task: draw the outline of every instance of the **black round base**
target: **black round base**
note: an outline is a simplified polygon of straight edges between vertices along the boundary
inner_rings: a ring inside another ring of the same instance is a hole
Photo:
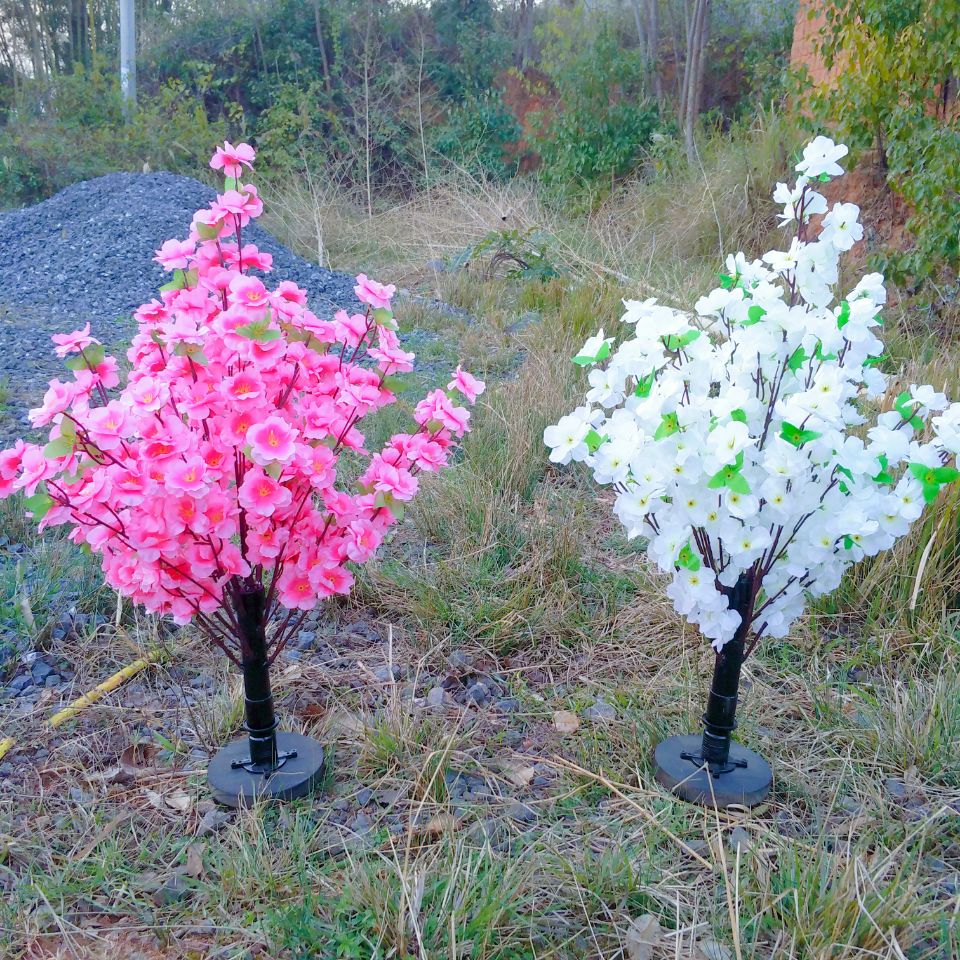
[[[219,751],[210,761],[207,772],[208,780],[215,800],[230,807],[251,806],[260,800],[287,800],[305,796],[314,790],[322,779],[325,761],[323,748],[317,741],[297,733],[281,732],[276,735],[279,754],[296,752],[296,756],[288,757],[280,767],[270,774],[252,773],[243,767],[233,765],[249,760],[249,743],[246,737],[235,740]]]
[[[733,768],[718,775],[710,774],[703,765],[685,758],[680,754],[697,755],[701,747],[702,735],[682,735],[668,738],[655,747],[655,774],[658,782],[679,797],[689,802],[723,809],[732,805],[753,806],[767,799],[772,783],[772,771],[766,760],[735,741],[731,743],[730,758]]]

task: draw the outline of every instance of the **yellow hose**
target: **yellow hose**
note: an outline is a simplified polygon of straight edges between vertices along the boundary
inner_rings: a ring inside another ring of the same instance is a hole
[[[82,710],[93,703],[157,661],[161,654],[160,648],[153,648],[146,656],[131,663],[117,672],[90,691],[83,695],[48,719],[48,726],[54,730],[68,720],[73,718]]]
[[[143,657],[129,664],[49,718],[47,725],[51,731],[79,714],[83,709],[95,702],[160,659],[163,650],[155,646]],[[11,737],[0,739],[0,761],[15,746],[16,740]]]

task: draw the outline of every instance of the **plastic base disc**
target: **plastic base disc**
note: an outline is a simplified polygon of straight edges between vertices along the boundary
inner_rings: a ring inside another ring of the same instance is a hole
[[[682,757],[683,753],[697,754],[701,747],[701,735],[682,735],[668,738],[655,748],[655,774],[658,782],[679,797],[689,802],[720,808],[737,805],[748,807],[761,803],[769,794],[772,783],[772,772],[769,764],[762,757],[735,741],[731,743],[730,761],[742,761],[747,764],[717,775],[710,774],[705,767]]]
[[[288,758],[277,770],[267,775],[251,773],[241,767],[233,768],[231,763],[249,759],[249,745],[246,737],[235,740],[218,752],[211,760],[208,766],[207,776],[215,801],[231,807],[250,806],[257,802],[268,800],[287,800],[306,796],[318,786],[323,776],[325,760],[323,748],[317,741],[297,733],[281,732],[277,734],[278,752],[296,752],[296,756]]]

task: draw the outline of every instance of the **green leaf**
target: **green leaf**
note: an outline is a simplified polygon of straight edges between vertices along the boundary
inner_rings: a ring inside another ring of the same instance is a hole
[[[888,458],[882,454],[877,458],[881,466],[881,470],[872,478],[874,482],[887,485],[894,485],[895,481],[894,477],[888,470]]]
[[[264,468],[265,473],[266,473],[275,480],[278,480],[283,471],[283,464],[277,461],[273,461]]]
[[[634,395],[641,398],[645,398],[650,395],[656,376],[656,371],[654,370],[644,377],[638,380]]]
[[[232,177],[224,177],[224,191],[238,190],[239,186],[239,179]]]
[[[748,421],[746,413],[742,408],[738,408],[730,412],[731,420],[742,423],[747,424]]]
[[[377,308],[372,311],[372,315],[375,323],[393,330],[398,330],[398,325],[391,310],[386,308]]]
[[[574,363],[581,366],[585,366],[602,361],[610,356],[610,344],[608,340],[604,340],[596,354],[592,356],[582,353],[577,354],[573,359]]]
[[[691,330],[679,336],[675,335],[669,335],[665,337],[661,337],[661,340],[668,351],[675,352],[682,349],[694,341],[701,335],[701,331],[697,330]]]
[[[74,448],[74,438],[66,437],[62,436],[51,441],[44,447],[43,454],[46,459],[58,459],[72,453]]]
[[[787,363],[788,369],[795,373],[801,368],[808,358],[804,349],[803,346],[799,346],[790,357]]]
[[[678,557],[677,562],[681,567],[694,572],[698,571],[702,566],[701,559],[698,553],[692,549],[689,543],[681,549]]]
[[[584,436],[584,441],[587,445],[590,453],[594,453],[602,444],[608,440],[608,437],[599,435],[596,430],[592,429]]]
[[[679,431],[678,415],[674,412],[663,415],[661,424],[657,429],[654,435],[654,440],[660,440],[670,436]]]
[[[838,329],[842,329],[850,321],[851,309],[849,301],[844,300],[841,304],[837,320]]]
[[[866,358],[863,363],[863,367],[868,367],[877,366],[887,359],[887,355],[881,355],[879,356]]]
[[[235,332],[248,339],[258,342],[268,342],[275,341],[281,338],[282,332],[269,326],[269,320],[262,320],[241,326],[236,328]]]
[[[744,495],[750,494],[751,489],[747,481],[738,471],[734,471],[727,479],[727,487],[732,491]]]
[[[822,362],[832,361],[837,359],[837,354],[833,353],[825,354],[822,351],[822,342],[818,340],[814,356],[818,360]]]
[[[733,464],[727,465],[711,477],[707,484],[709,489],[719,489],[725,487],[744,496],[750,493],[750,486],[740,472],[744,460],[742,452]]]
[[[749,326],[760,322],[767,312],[764,308],[757,304],[749,306],[747,313],[747,320],[742,322],[742,326]]]
[[[729,290],[735,286],[735,278],[729,275],[723,274],[717,274],[722,289]]]
[[[854,545],[854,541],[849,535],[845,535],[843,540],[843,544],[844,548],[848,550],[852,549]]]
[[[43,492],[38,492],[23,501],[25,509],[32,514],[34,520],[41,520],[49,511],[53,506],[55,502],[52,497]]]
[[[780,437],[797,448],[801,447],[806,443],[819,438],[822,434],[815,431],[802,429],[785,421],[783,421]]]
[[[66,362],[67,368],[74,371],[98,367],[105,361],[105,347],[101,344],[93,344],[83,349],[85,350],[81,353],[71,355]]]
[[[187,284],[187,279],[186,272],[182,269],[177,269],[173,271],[173,276],[170,281],[159,288],[161,292],[166,292],[184,289]]]
[[[223,221],[221,220],[215,224],[211,225],[195,222],[195,226],[197,233],[201,240],[208,241],[217,239],[223,226]]]

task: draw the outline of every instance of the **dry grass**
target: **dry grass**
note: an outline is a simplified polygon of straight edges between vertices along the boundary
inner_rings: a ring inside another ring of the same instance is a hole
[[[648,955],[653,960],[951,960],[960,955],[960,645],[957,630],[957,499],[947,502],[898,549],[859,570],[785,640],[764,644],[745,670],[738,737],[771,760],[775,793],[760,809],[715,813],[674,801],[652,779],[651,748],[663,736],[696,729],[713,660],[705,646],[663,598],[658,577],[612,521],[607,498],[575,470],[552,470],[541,443],[543,426],[568,408],[583,384],[568,358],[576,341],[614,315],[619,297],[646,282],[689,304],[716,267],[716,248],[764,231],[766,182],[750,183],[781,149],[776,127],[753,132],[747,145],[711,143],[701,172],[665,174],[667,185],[632,184],[584,219],[566,222],[523,185],[441,191],[362,225],[335,190],[289,201],[285,223],[315,253],[319,223],[325,260],[388,266],[481,320],[452,321],[414,304],[405,322],[440,336],[424,347],[439,362],[461,356],[493,375],[460,462],[428,487],[379,560],[365,568],[351,602],[328,607],[317,629],[337,648],[334,661],[309,654],[276,670],[276,693],[285,725],[320,737],[332,758],[329,779],[318,796],[281,807],[243,812],[216,833],[201,828],[211,806],[203,776],[207,756],[240,728],[239,683],[217,656],[186,631],[165,663],[115,693],[58,736],[43,728],[58,699],[87,688],[157,638],[155,625],[129,612],[55,651],[78,670],[73,690],[51,695],[30,712],[0,703],[0,731],[18,737],[14,777],[0,780],[0,945],[10,958],[321,958],[325,960],[614,960]],[[448,255],[497,226],[504,209],[524,227],[548,228],[567,277],[523,286],[473,273],[424,272],[424,258]],[[956,345],[932,347],[911,310],[891,311],[891,362],[908,382],[956,383]],[[453,649],[472,659],[472,673],[495,678],[516,708],[425,706],[426,693],[441,683],[458,690],[466,671],[449,660]],[[616,708],[613,721],[591,721],[585,711],[599,697]],[[630,940],[653,916],[660,927],[647,952]],[[579,729],[561,734],[553,720],[560,709],[578,714]],[[459,774],[484,784],[465,798],[453,788]],[[156,893],[175,876],[183,891],[166,901]],[[511,812],[519,801],[536,815],[522,823]],[[384,666],[399,668],[397,681],[375,679]],[[27,537],[4,513],[7,535]],[[130,766],[131,743],[147,761]]]

